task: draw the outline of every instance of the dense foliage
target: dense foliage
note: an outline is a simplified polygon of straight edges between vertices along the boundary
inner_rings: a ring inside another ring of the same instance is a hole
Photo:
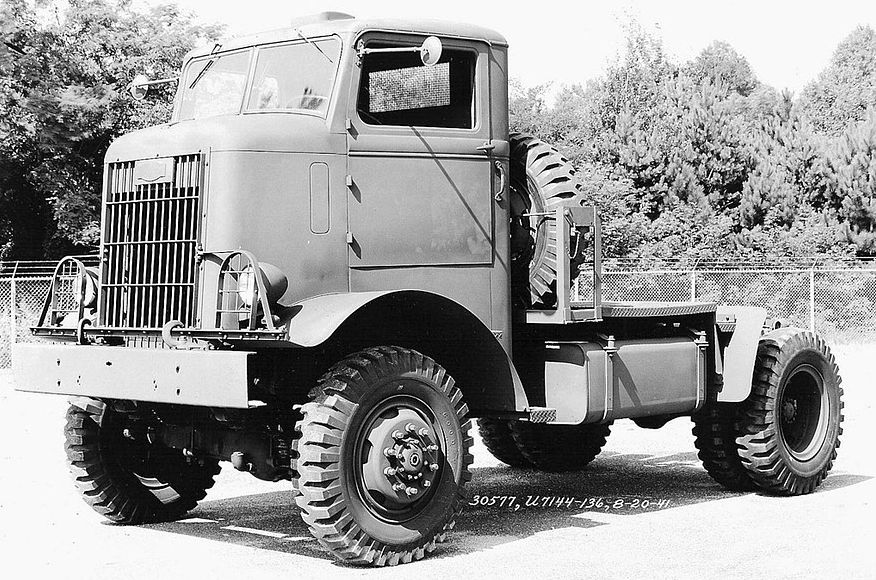
[[[599,79],[561,89],[549,100],[549,86],[526,87],[512,82],[510,116],[513,129],[530,132],[556,145],[578,166],[585,194],[603,209],[608,255],[638,257],[649,261],[820,255],[876,255],[876,71],[876,33],[869,27],[858,27],[837,48],[830,65],[795,98],[758,81],[746,59],[725,42],[714,42],[687,64],[668,60],[660,40],[632,25],[628,33],[626,52]],[[220,28],[200,25],[173,5],[138,10],[129,0],[68,0],[62,10],[50,0],[0,0],[0,257],[29,259],[90,250],[97,241],[102,160],[110,141],[122,133],[167,119],[172,90],[141,103],[127,97],[124,89],[138,72],[157,77],[174,75],[186,50],[216,38]]]
[[[103,155],[112,140],[120,134],[167,119],[172,96],[169,89],[158,98],[137,103],[127,95],[126,88],[136,74],[143,73],[157,77],[175,75],[185,52],[218,36],[222,29],[195,24],[192,17],[170,4],[143,11],[133,7],[129,0],[69,0],[63,10],[51,1],[0,0],[0,256],[28,259],[55,257],[62,253],[90,251],[97,242]]]
[[[668,61],[659,40],[637,28],[631,29],[625,56],[609,67],[604,76],[585,85],[562,88],[551,106],[546,105],[549,87],[512,86],[511,123],[518,130],[531,132],[560,147],[581,171],[584,191],[604,209],[609,255],[654,261],[828,255],[876,255],[876,208],[873,204],[876,181],[876,38],[871,28],[860,27],[839,45],[829,66],[796,99],[757,80],[745,58],[724,42],[714,42],[687,64]]]

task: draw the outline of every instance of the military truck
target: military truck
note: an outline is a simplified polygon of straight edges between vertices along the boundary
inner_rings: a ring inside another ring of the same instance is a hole
[[[572,166],[555,148],[531,136],[508,132],[508,42],[498,33],[476,26],[431,21],[365,20],[330,12],[296,21],[286,28],[194,50],[184,58],[170,122],[120,137],[106,151],[99,268],[70,257],[59,262],[35,335],[47,341],[15,347],[14,376],[18,389],[71,396],[65,434],[70,468],[84,500],[111,521],[134,524],[175,519],[191,510],[213,484],[221,460],[264,481],[291,480],[302,518],[325,549],[345,562],[386,565],[420,559],[444,540],[464,504],[472,459],[471,419],[477,418],[483,443],[499,460],[513,467],[553,472],[583,469],[601,451],[613,420],[627,418],[650,430],[678,417],[692,417],[698,453],[710,475],[726,488],[793,495],[815,491],[832,466],[841,433],[842,408],[839,370],[824,340],[810,331],[773,325],[761,308],[723,307],[707,302],[653,303],[603,301],[600,215],[585,203]],[[140,98],[156,81],[137,78],[131,91]],[[568,290],[577,277],[580,291],[575,301]]]

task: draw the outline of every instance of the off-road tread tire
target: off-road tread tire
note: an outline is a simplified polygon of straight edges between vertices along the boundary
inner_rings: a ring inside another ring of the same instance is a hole
[[[479,434],[486,448],[498,460],[512,467],[520,468],[531,467],[531,463],[526,459],[519,449],[513,437],[508,419],[499,419],[488,417],[482,417],[477,420]]]
[[[695,438],[695,445],[698,450],[698,456],[709,475],[717,482],[730,491],[749,491],[757,489],[748,471],[743,465],[736,442],[739,412],[739,405],[733,404],[713,403],[708,404],[703,411],[693,416],[694,426],[692,431]]]
[[[559,204],[571,200],[583,205],[584,200],[573,166],[557,149],[534,137],[523,133],[510,133],[510,152],[511,184],[527,184],[527,192],[530,198],[535,195],[540,197],[545,210],[550,211]],[[549,307],[556,303],[557,257],[557,225],[554,220],[541,219],[534,235],[546,237],[543,251],[537,256],[534,250],[538,243],[530,229],[529,234],[532,253],[528,260],[512,259],[512,280],[528,280],[528,290],[514,284],[515,301],[530,306],[540,306]],[[574,279],[579,268],[585,261],[584,244],[573,244],[578,246],[578,253],[571,258],[570,278]],[[536,192],[528,185],[527,175],[535,186]],[[519,230],[512,228],[512,235],[518,235]],[[517,195],[516,188],[511,195]]]
[[[740,435],[737,439],[741,463],[757,486],[770,493],[778,495],[801,495],[813,492],[824,480],[836,459],[842,433],[843,409],[841,379],[836,361],[827,344],[821,337],[811,332],[791,327],[774,330],[761,338],[758,348],[751,394],[741,406]],[[777,423],[778,417],[775,411],[780,380],[785,367],[795,355],[804,350],[814,350],[823,356],[836,379],[837,399],[839,410],[836,439],[824,443],[832,446],[826,461],[817,474],[807,477],[795,473],[784,459],[780,451],[781,442]]]
[[[548,472],[562,472],[582,470],[595,459],[602,449],[610,432],[611,422],[603,424],[559,425],[533,423],[525,421],[513,421],[509,423],[514,440],[521,453],[535,469]]]
[[[100,430],[106,414],[115,412],[99,401],[91,401],[85,406],[71,405],[66,412],[65,447],[70,471],[83,499],[91,508],[113,522],[125,524],[139,524],[171,521],[177,519],[195,507],[206,495],[206,490],[214,486],[214,478],[221,469],[216,459],[203,459],[203,465],[188,462],[182,454],[168,453],[164,463],[154,467],[161,472],[152,475],[171,485],[180,497],[167,504],[161,502],[129,471],[116,460],[113,448],[101,443]]]
[[[294,441],[295,468],[298,473],[296,503],[301,509],[302,518],[320,544],[345,563],[381,566],[390,566],[422,559],[436,549],[436,544],[444,542],[466,502],[465,484],[472,478],[469,468],[474,459],[470,451],[473,440],[469,433],[468,408],[453,378],[432,359],[414,350],[393,346],[383,346],[363,350],[348,357],[335,365],[320,378],[316,387],[310,393],[311,401],[301,407],[303,418],[296,427],[302,435]],[[408,550],[398,550],[369,536],[353,518],[341,485],[341,447],[346,428],[358,406],[358,402],[376,377],[384,376],[394,370],[415,371],[437,383],[454,408],[460,423],[463,455],[461,481],[452,500],[449,515],[440,531],[431,537],[424,537],[420,545]]]

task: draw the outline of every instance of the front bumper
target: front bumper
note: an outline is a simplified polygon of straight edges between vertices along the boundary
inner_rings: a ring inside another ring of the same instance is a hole
[[[13,377],[15,388],[20,391],[191,405],[236,408],[248,408],[248,358],[253,352],[209,350],[179,350],[57,344],[20,344],[13,347]]]

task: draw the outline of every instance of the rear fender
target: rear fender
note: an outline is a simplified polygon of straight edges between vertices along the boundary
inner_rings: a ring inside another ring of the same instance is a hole
[[[464,306],[444,296],[424,291],[405,290],[401,291],[338,293],[314,297],[295,304],[288,310],[286,326],[289,340],[297,346],[308,348],[322,347],[345,355],[369,346],[392,345],[411,348],[431,357],[448,370],[458,384],[473,415],[522,411],[529,406],[520,380],[508,354],[489,328]]]

